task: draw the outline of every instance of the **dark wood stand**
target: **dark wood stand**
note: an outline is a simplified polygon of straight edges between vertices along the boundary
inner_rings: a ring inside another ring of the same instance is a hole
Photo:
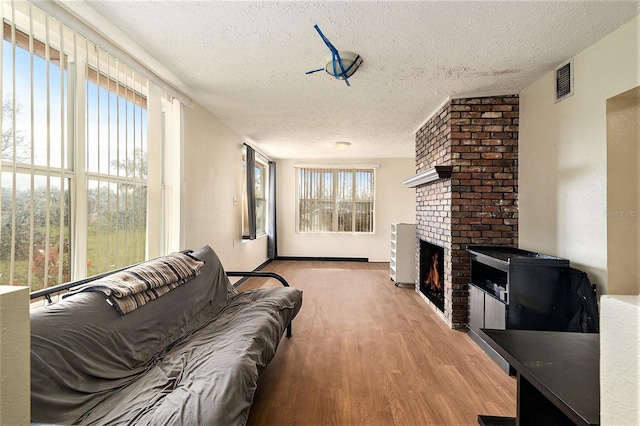
[[[481,329],[480,333],[487,343],[506,360],[517,373],[517,418],[512,418],[478,415],[478,424],[488,426],[520,425],[599,425],[599,335],[595,334],[546,331],[516,330],[493,330]]]

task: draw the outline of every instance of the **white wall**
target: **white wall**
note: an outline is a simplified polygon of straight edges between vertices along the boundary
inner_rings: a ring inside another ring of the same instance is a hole
[[[241,220],[242,188],[242,147],[243,139],[212,114],[199,105],[194,103],[193,111],[183,107],[183,177],[181,214],[182,218],[182,247],[194,249],[206,244],[212,247],[220,258],[226,270],[252,270],[267,260],[266,236],[252,241],[243,242],[241,238],[242,230]]]
[[[371,261],[389,261],[390,253],[390,224],[396,222],[415,223],[415,190],[402,185],[402,180],[415,174],[415,161],[412,157],[404,159],[369,159],[360,161],[350,160],[334,160],[328,161],[318,160],[317,164],[374,164],[379,166],[376,170],[375,219],[375,234],[329,233],[296,233],[295,165],[309,163],[309,161],[277,160],[277,181],[278,251],[279,256],[326,257],[358,257],[367,258]]]
[[[640,85],[640,16],[631,21],[576,56],[574,60],[574,95],[558,103],[554,103],[554,72],[549,73],[523,90],[520,95],[519,180],[519,244],[521,248],[539,251],[569,259],[573,266],[586,271],[602,293],[607,290],[607,143],[606,100]]]

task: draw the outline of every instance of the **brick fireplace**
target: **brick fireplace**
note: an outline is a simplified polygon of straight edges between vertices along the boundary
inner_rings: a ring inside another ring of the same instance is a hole
[[[423,297],[444,319],[452,329],[464,329],[468,319],[468,292],[467,287],[470,277],[470,258],[466,249],[467,245],[504,245],[517,247],[518,225],[517,182],[519,100],[517,95],[491,97],[452,99],[437,111],[416,133],[416,176],[426,173],[438,166],[451,166],[451,178],[438,178],[416,186],[416,291],[420,292],[420,241],[444,248],[444,306],[441,312],[427,297]]]

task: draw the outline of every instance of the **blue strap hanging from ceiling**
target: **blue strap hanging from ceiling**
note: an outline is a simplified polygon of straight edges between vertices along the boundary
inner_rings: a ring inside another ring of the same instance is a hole
[[[356,61],[348,68],[345,70],[343,63],[338,51],[324,35],[318,26],[319,25],[314,25],[314,27],[324,42],[331,52],[332,56],[333,74],[334,78],[339,79],[344,79],[346,85],[350,87],[350,84],[347,77],[347,72],[356,62]],[[306,72],[306,74],[311,74],[320,71],[324,71],[324,68],[320,68],[318,69]],[[338,66],[341,72],[338,72],[337,68]]]

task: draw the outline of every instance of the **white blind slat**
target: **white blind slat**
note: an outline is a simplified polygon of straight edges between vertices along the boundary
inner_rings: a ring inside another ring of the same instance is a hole
[[[169,82],[155,71],[149,68],[122,48],[114,43],[95,29],[78,18],[68,11],[61,5],[56,2],[49,0],[31,0],[36,6],[86,38],[92,40],[101,47],[127,64],[128,67],[155,84],[167,93],[178,100],[188,108],[192,108],[193,103],[190,97]]]
[[[374,206],[374,169],[296,167],[298,204],[297,214],[298,232],[362,232],[367,233],[374,232],[373,226]]]
[[[0,4],[0,91],[3,109],[0,124],[3,132],[2,159],[0,163],[0,195],[1,207],[0,284],[28,285],[35,290],[70,280],[71,267],[78,278],[97,272],[96,265],[103,271],[144,260],[147,219],[147,106],[148,80],[106,52],[102,46],[97,46],[28,2],[17,0]]]
[[[34,250],[34,195],[35,177],[33,170],[35,155],[34,126],[34,73],[33,50],[33,37],[31,36],[33,28],[32,9],[30,4],[28,17],[29,23],[29,42],[28,46],[29,62],[29,119],[30,125],[29,139],[30,147],[30,160],[31,170],[30,174],[29,215],[29,265],[33,264]],[[27,284],[31,289],[33,285],[33,268],[29,268]],[[17,133],[17,129],[14,127],[14,133]]]

